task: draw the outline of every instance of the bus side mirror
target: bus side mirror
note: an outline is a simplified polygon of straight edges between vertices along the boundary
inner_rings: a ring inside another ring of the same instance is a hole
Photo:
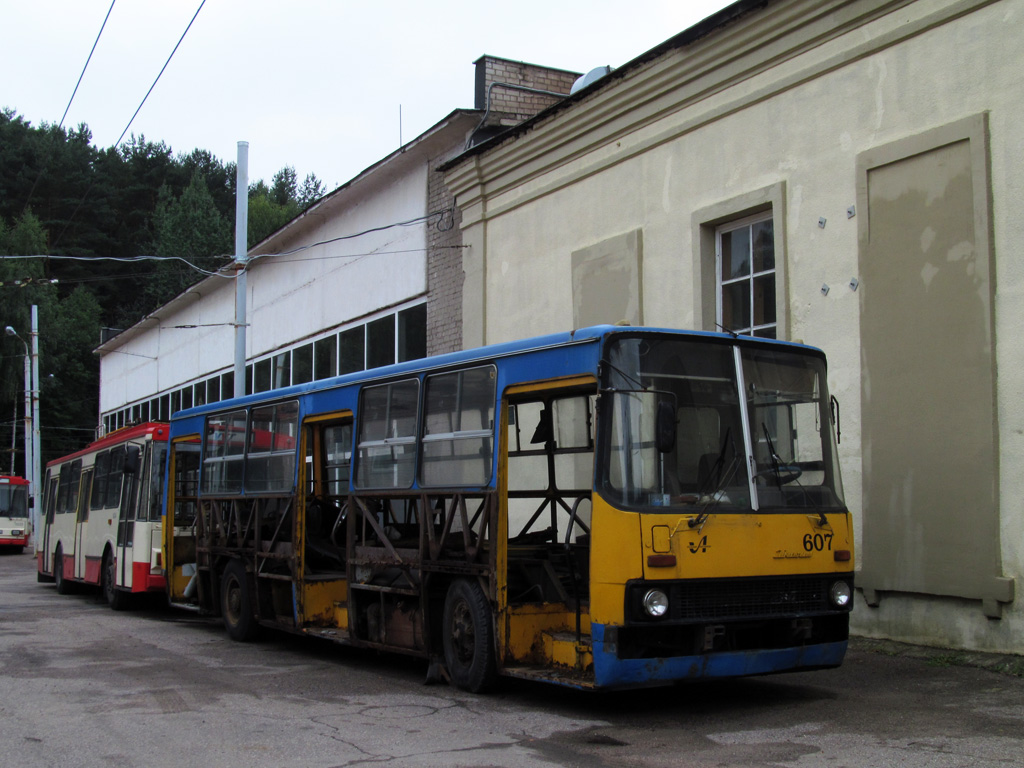
[[[131,444],[126,446],[126,454],[123,469],[124,474],[135,475],[139,472],[140,462],[141,452],[139,446]]]
[[[657,405],[655,429],[655,440],[657,450],[661,453],[668,453],[674,449],[676,440],[676,414],[674,404],[669,400],[660,400]]]

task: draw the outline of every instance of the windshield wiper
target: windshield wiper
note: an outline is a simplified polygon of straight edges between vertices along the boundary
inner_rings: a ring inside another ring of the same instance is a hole
[[[798,466],[787,466],[783,467],[781,457],[776,453],[773,442],[766,424],[762,421],[762,427],[767,443],[774,473],[776,477],[777,486],[781,491],[783,483],[783,471],[787,472],[785,483],[795,482],[802,492],[810,507],[818,514],[820,527],[828,526],[828,520],[822,509],[815,503],[811,495],[799,481],[803,470]]]
[[[712,505],[719,503],[722,490],[732,479],[739,465],[734,444],[731,438],[731,428],[727,428],[720,451],[706,478],[706,483],[710,484],[717,476],[717,481],[711,491],[706,493],[704,488],[700,488],[700,496],[707,499],[698,515],[688,521],[689,528],[696,528],[706,520]],[[726,451],[731,444],[733,448],[733,455],[728,467],[723,468]]]
[[[633,376],[618,367],[606,359],[601,360],[601,365],[606,365],[626,379],[639,387],[641,391],[646,391],[649,387],[644,386],[642,382]]]

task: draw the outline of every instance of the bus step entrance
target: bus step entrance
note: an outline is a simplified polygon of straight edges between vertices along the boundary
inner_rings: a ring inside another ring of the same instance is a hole
[[[545,655],[556,668],[569,670],[582,675],[591,674],[593,670],[593,657],[591,645],[591,639],[589,635],[581,635],[578,640],[575,632],[556,632],[550,633],[544,632],[543,637]]]

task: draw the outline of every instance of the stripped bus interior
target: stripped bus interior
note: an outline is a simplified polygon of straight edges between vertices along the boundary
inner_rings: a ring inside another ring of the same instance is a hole
[[[245,641],[267,626],[425,657],[435,671],[468,690],[484,690],[502,673],[585,688],[662,684],[684,678],[737,675],[836,666],[845,651],[852,585],[852,530],[843,499],[822,353],[804,346],[714,334],[603,327],[421,360],[192,409],[173,417],[164,544],[170,600],[222,617],[231,636]]]

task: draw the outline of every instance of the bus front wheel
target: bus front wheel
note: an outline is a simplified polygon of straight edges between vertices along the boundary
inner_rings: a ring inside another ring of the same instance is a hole
[[[54,556],[54,580],[56,584],[56,590],[59,595],[69,595],[72,591],[71,585],[65,578],[63,570],[63,554],[62,547],[58,546]]]
[[[453,581],[448,591],[443,612],[443,643],[446,665],[452,681],[458,688],[476,693],[483,692],[492,686],[496,678],[496,669],[493,624],[489,602],[477,582],[464,579]]]
[[[245,569],[241,562],[233,560],[225,567],[221,580],[221,609],[226,630],[233,640],[245,642],[256,638],[258,627],[252,612],[251,603],[251,596]]]

